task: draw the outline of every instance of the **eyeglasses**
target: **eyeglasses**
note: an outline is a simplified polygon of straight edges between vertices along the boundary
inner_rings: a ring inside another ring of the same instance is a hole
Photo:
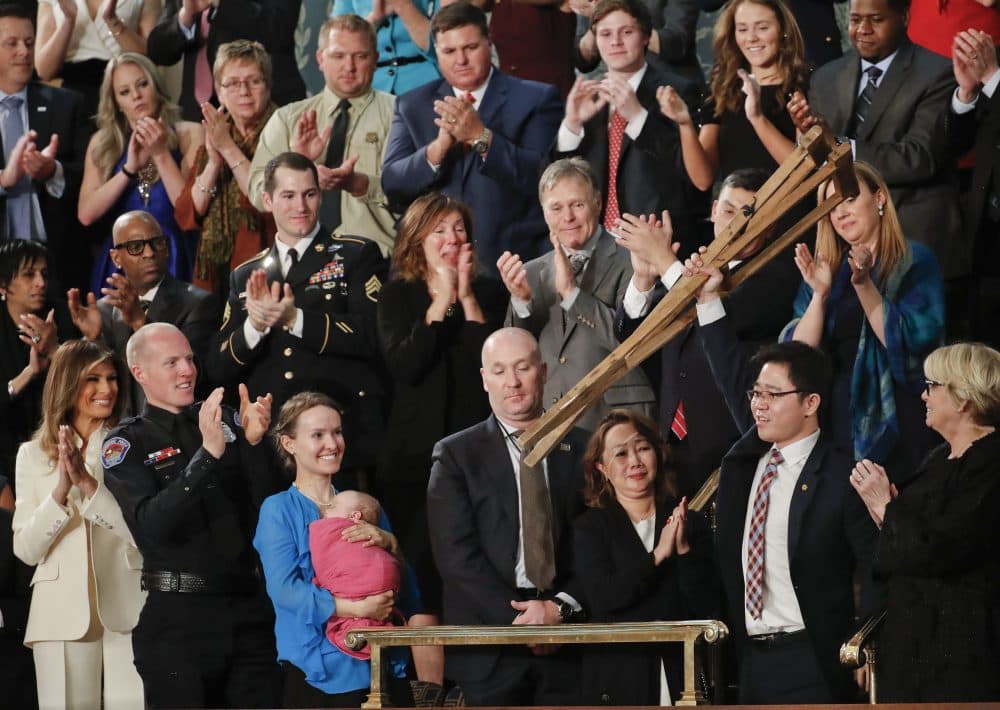
[[[136,256],[143,254],[148,244],[154,253],[165,250],[168,245],[168,238],[163,235],[159,235],[146,239],[140,239],[127,241],[112,247],[117,250],[125,250],[129,255]]]
[[[220,84],[222,89],[228,91],[237,91],[242,88],[246,88],[252,91],[261,89],[266,83],[265,79],[261,75],[247,79],[230,79]]]
[[[770,405],[775,398],[803,392],[800,390],[795,390],[776,392],[764,390],[747,390],[746,395],[751,403],[756,400],[763,404]]]
[[[927,396],[930,396],[931,390],[934,387],[938,387],[945,386],[945,383],[940,382],[928,379],[925,379],[925,384],[924,391]]]

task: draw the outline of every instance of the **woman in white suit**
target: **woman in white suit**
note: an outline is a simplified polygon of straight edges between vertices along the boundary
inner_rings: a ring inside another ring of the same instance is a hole
[[[116,423],[124,403],[124,369],[113,353],[102,345],[84,339],[65,342],[54,354],[43,394],[43,420],[33,439],[19,447],[16,463],[16,501],[13,522],[13,543],[15,555],[28,565],[38,565],[31,583],[33,589],[25,640],[34,654],[40,708],[97,708],[130,710],[143,707],[143,686],[133,664],[131,634],[146,596],[139,586],[142,561],[115,499],[103,484],[102,443],[109,428]]]

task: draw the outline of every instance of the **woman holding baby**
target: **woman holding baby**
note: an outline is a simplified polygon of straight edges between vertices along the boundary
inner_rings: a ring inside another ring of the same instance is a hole
[[[267,590],[275,608],[278,657],[285,671],[283,707],[359,707],[366,697],[370,679],[370,662],[343,651],[328,639],[327,627],[332,618],[386,620],[398,602],[403,609],[416,608],[417,596],[412,577],[400,561],[403,583],[399,596],[389,589],[358,598],[336,595],[314,583],[317,573],[310,550],[311,524],[324,519],[327,512],[358,518],[341,531],[339,542],[357,547],[356,553],[374,545],[396,555],[399,547],[383,512],[378,515],[378,525],[367,521],[362,505],[339,506],[332,477],[339,471],[345,450],[340,407],[326,395],[306,391],[290,398],[281,409],[273,430],[278,455],[294,477],[291,488],[267,499],[262,506],[254,543],[264,567]],[[413,705],[405,677],[406,655],[390,656],[392,672],[388,688],[394,706]],[[354,516],[346,508],[360,508],[361,514]]]

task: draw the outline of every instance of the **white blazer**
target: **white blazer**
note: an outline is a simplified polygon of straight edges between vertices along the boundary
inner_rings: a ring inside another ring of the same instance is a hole
[[[58,480],[55,462],[42,452],[35,439],[20,445],[16,460],[16,501],[13,519],[13,546],[15,555],[27,565],[38,565],[31,583],[33,590],[24,643],[29,646],[35,641],[71,641],[84,637],[92,621],[88,593],[88,577],[94,577],[99,620],[106,629],[121,633],[131,632],[137,621],[147,593],[140,589],[142,559],[115,499],[103,483],[102,446],[107,430],[101,429],[91,435],[84,456],[86,469],[100,482],[93,499],[85,502],[78,488],[72,487],[64,509],[50,495]]]

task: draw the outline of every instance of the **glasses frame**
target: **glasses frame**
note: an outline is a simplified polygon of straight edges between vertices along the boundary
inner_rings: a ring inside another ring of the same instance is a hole
[[[139,256],[144,254],[147,244],[154,253],[166,250],[169,245],[169,238],[163,234],[145,239],[128,240],[112,247],[116,250],[124,250],[128,254],[132,256]]]
[[[941,382],[925,378],[924,383],[924,392],[929,398],[932,387],[945,387],[946,383]]]
[[[764,404],[770,405],[775,398],[779,398],[787,395],[805,393],[801,390],[794,390],[774,392],[766,390],[755,390],[751,389],[746,391],[747,398],[752,404],[755,399],[759,399]]]
[[[219,84],[220,88],[226,91],[237,91],[244,87],[251,92],[257,91],[263,88],[267,83],[266,79],[262,76],[258,76],[245,79],[241,79],[233,78]]]

